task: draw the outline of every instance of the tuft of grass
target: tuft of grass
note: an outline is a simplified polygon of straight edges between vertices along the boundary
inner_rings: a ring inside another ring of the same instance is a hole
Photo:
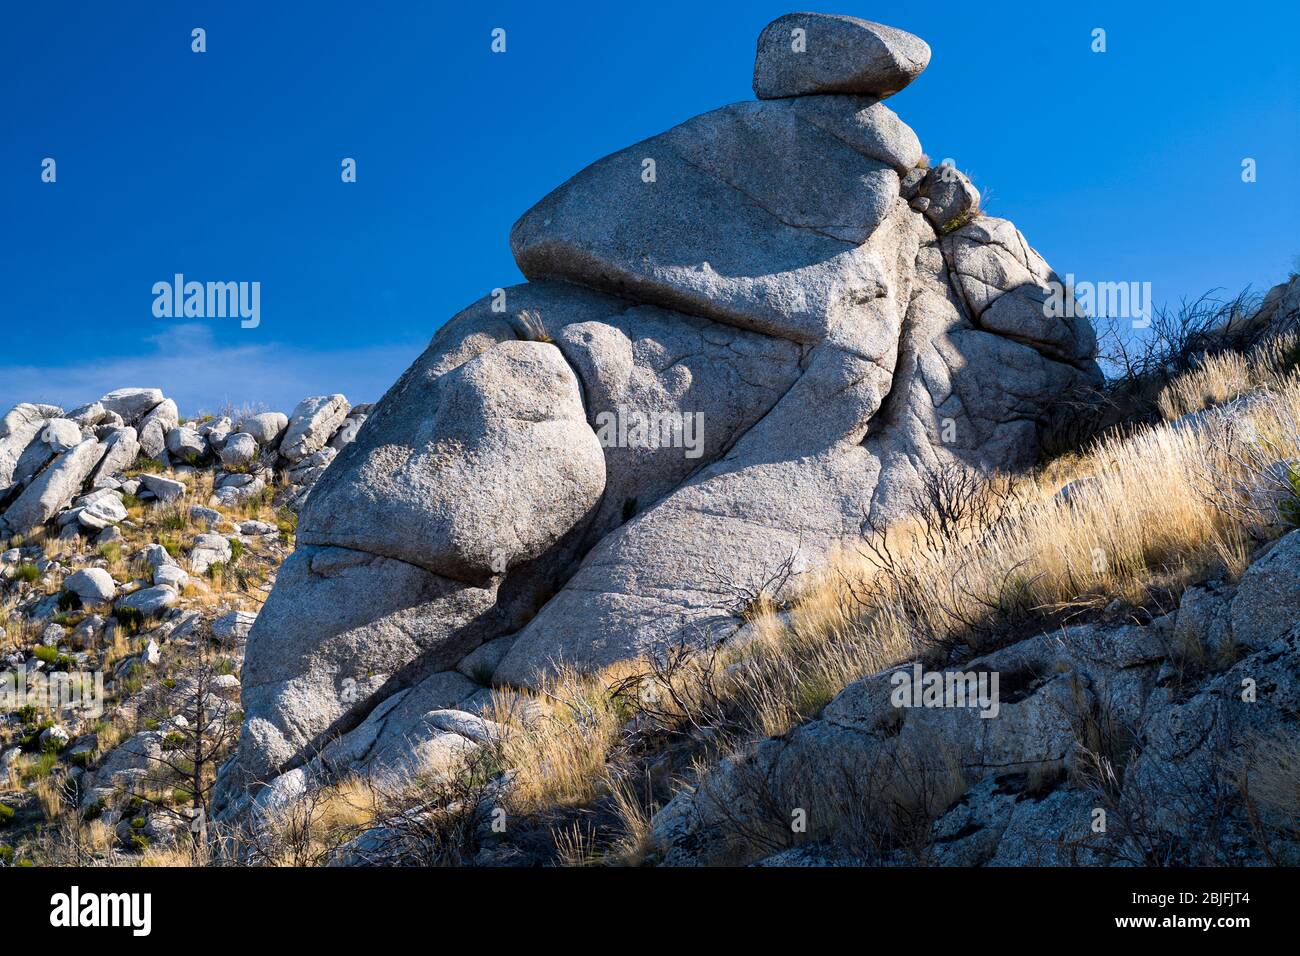
[[[553,339],[547,330],[540,314],[534,310],[524,309],[519,312],[517,317],[518,323],[516,333],[521,340],[544,343],[553,343]]]
[[[511,802],[522,812],[582,804],[602,793],[607,783],[606,758],[629,714],[620,695],[608,693],[615,672],[589,678],[567,669],[546,681],[536,696],[544,714],[525,723],[518,720],[511,700],[498,696],[494,698],[490,716],[511,730],[500,743],[502,762],[512,771]]]
[[[115,564],[122,559],[122,546],[120,542],[114,541],[97,546],[96,553],[111,564]]]
[[[1227,351],[1203,356],[1191,371],[1177,377],[1162,389],[1156,403],[1164,420],[1170,420],[1232,401],[1262,389],[1275,390],[1285,386],[1288,380],[1294,378],[1300,362],[1300,336],[1293,334],[1268,341],[1246,352]]]

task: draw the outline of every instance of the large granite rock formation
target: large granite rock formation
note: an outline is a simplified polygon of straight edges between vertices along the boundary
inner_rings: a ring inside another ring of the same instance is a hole
[[[879,100],[914,80],[928,62],[929,48],[914,36],[862,21],[801,14],[774,22],[760,40],[754,81],[761,100],[722,107],[593,164],[540,201],[511,230],[512,250],[529,283],[497,291],[450,320],[329,465],[302,510],[297,548],[249,637],[243,692],[246,720],[239,758],[222,772],[217,808],[235,814],[260,788],[291,770],[360,768],[381,737],[389,767],[406,728],[422,750],[448,750],[452,722],[415,711],[473,710],[482,687],[447,677],[468,654],[492,640],[493,685],[534,686],[562,664],[591,671],[676,640],[720,641],[736,630],[745,596],[776,585],[786,597],[837,543],[860,536],[864,520],[897,518],[922,473],[946,460],[1006,469],[1029,465],[1036,457],[1038,419],[1053,396],[1099,378],[1088,322],[1050,318],[1043,305],[1055,276],[1012,223],[979,214],[977,191],[952,168],[925,169],[917,136]],[[803,28],[806,52],[785,55],[784,36]]]

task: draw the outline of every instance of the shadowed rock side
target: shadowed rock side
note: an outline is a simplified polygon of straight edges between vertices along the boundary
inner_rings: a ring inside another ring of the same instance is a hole
[[[1093,331],[1085,320],[1048,319],[1043,304],[1055,275],[1011,223],[979,214],[978,193],[955,169],[924,169],[916,135],[879,100],[921,73],[930,51],[915,37],[862,21],[801,14],[812,57],[790,61],[768,35],[794,28],[781,19],[760,40],[755,89],[767,99],[723,107],[591,165],[538,203],[511,230],[512,249],[529,282],[484,299],[449,321],[320,477],[302,510],[297,548],[250,635],[243,690],[246,721],[238,760],[223,771],[217,806],[232,815],[262,785],[288,770],[369,768],[381,738],[384,766],[398,766],[404,739],[414,754],[456,750],[467,726],[437,713],[474,710],[483,686],[448,674],[487,641],[493,649],[470,672],[498,686],[533,686],[561,664],[592,670],[675,640],[724,640],[738,625],[736,596],[755,592],[788,565],[784,597],[840,542],[859,537],[865,518],[896,519],[921,473],[948,459],[1002,470],[1030,465],[1037,454],[1037,420],[1053,395],[1098,378]],[[630,414],[703,424],[697,441],[609,441],[608,422]],[[816,41],[835,32],[829,60]]]

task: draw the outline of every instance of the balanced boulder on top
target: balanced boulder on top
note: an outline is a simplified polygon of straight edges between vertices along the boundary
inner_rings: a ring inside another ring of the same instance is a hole
[[[848,92],[886,98],[907,86],[928,66],[931,50],[923,40],[905,31],[852,17],[812,13],[794,13],[776,19],[763,30],[759,38],[753,82],[754,93],[762,99]]]

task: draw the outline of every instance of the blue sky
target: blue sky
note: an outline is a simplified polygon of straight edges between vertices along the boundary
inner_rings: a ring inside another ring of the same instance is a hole
[[[494,288],[521,280],[506,241],[512,221],[540,197],[588,163],[694,115],[751,96],[754,43],[763,24],[798,5],[765,2],[541,3],[96,3],[7,4],[0,16],[0,284],[0,407],[25,399],[77,404],[119,385],[159,385],[191,413],[232,400],[286,408],[307,394],[342,390],[356,402],[376,399],[449,316]],[[917,32],[934,50],[929,70],[890,102],[935,161],[951,156],[984,190],[990,212],[1013,219],[1058,272],[1096,281],[1150,281],[1156,302],[1281,281],[1300,253],[1300,69],[1293,51],[1300,20],[1296,3],[1142,5],[1114,4],[846,2],[818,9],[862,16]],[[261,325],[154,318],[151,287],[179,272],[192,279],[260,281]],[[358,182],[340,182],[341,158],[357,159]],[[193,27],[207,30],[207,53],[190,52]],[[491,53],[491,30],[506,29],[507,53]],[[1240,181],[1244,157],[1257,160],[1258,182]],[[1106,29],[1107,52],[1091,53],[1091,30]],[[45,156],[57,161],[57,183],[39,179]]]

